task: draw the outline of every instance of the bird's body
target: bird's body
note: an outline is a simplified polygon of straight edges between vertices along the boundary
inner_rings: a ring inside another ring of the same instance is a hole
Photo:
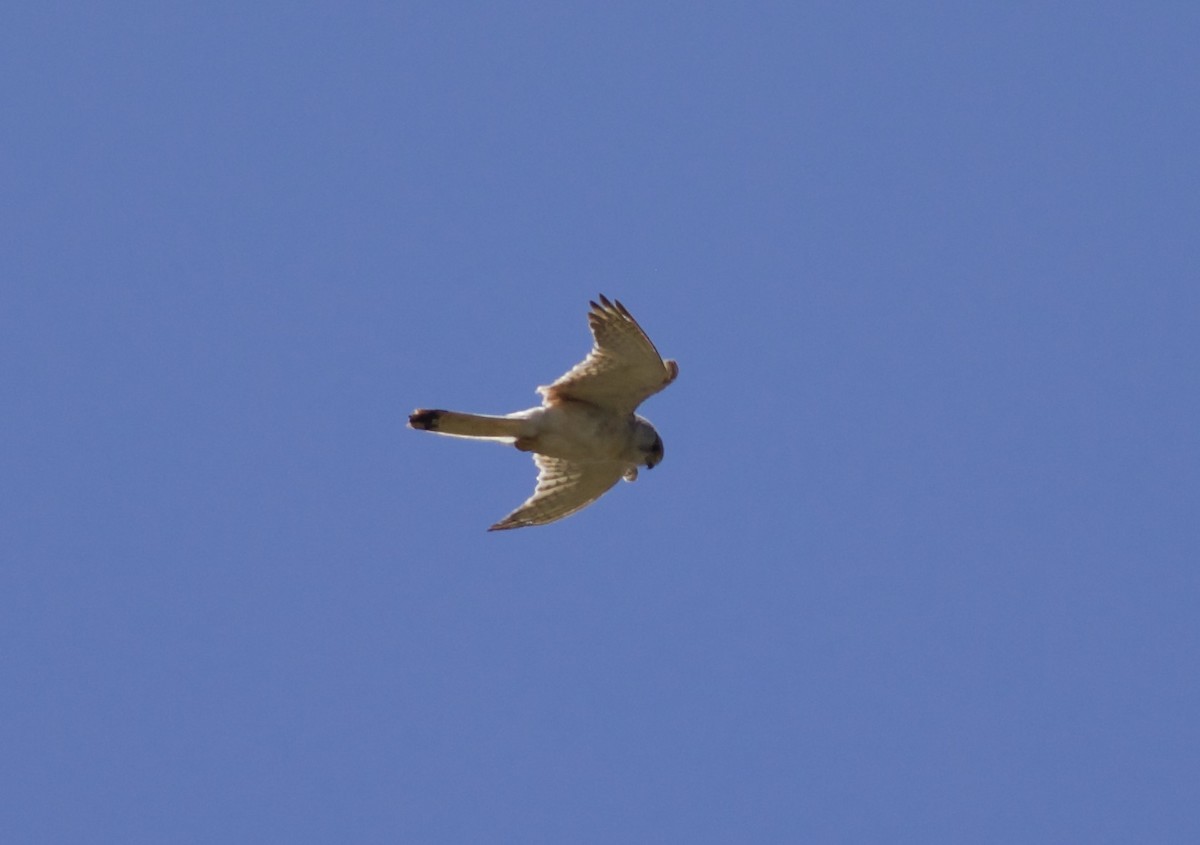
[[[409,427],[446,435],[506,442],[533,453],[540,471],[534,496],[490,530],[544,524],[566,516],[594,501],[620,479],[636,480],[639,466],[653,467],[663,458],[662,440],[652,425],[633,411],[644,398],[671,383],[679,371],[675,361],[664,361],[625,308],[602,297],[594,304],[588,318],[596,344],[586,359],[553,384],[539,389],[543,396],[543,405],[499,417],[440,410],[418,410],[409,415]]]
[[[620,462],[634,470],[647,462],[646,451],[653,446],[657,433],[648,421],[636,414],[620,416],[584,401],[563,401],[550,406],[535,407],[503,416],[493,416],[441,410],[418,410],[410,416],[410,427],[450,436],[506,442],[521,450],[569,461],[584,463]]]

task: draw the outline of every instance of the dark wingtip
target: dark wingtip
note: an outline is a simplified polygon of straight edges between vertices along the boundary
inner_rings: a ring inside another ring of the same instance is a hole
[[[436,430],[438,420],[442,412],[438,410],[433,410],[417,409],[409,416],[408,423],[408,427],[418,430]]]
[[[631,318],[629,312],[619,300],[611,300],[603,294],[599,294],[599,304],[595,301],[589,301],[593,313],[598,317],[610,316],[614,314]]]
[[[616,299],[611,300],[603,294],[599,294],[599,305],[594,300],[589,303],[594,311],[602,313],[614,313],[632,319],[630,314],[620,300]]]

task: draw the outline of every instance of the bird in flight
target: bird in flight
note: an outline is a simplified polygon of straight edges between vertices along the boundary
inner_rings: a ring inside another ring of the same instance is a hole
[[[532,454],[539,471],[534,493],[520,507],[490,527],[491,531],[547,524],[570,515],[592,503],[623,478],[631,482],[637,479],[639,467],[653,468],[663,459],[663,441],[652,424],[634,412],[642,401],[670,384],[678,374],[677,362],[664,359],[626,308],[618,301],[611,301],[601,294],[599,303],[591,301],[588,322],[595,344],[585,359],[550,385],[539,387],[541,406],[497,417],[442,410],[417,409],[409,416],[408,427],[445,435],[503,442]]]

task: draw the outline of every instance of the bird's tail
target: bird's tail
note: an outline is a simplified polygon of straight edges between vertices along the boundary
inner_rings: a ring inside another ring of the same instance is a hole
[[[429,431],[444,435],[478,439],[487,439],[511,442],[523,434],[527,422],[521,418],[472,414],[452,411],[417,409],[409,416],[408,427],[415,429]]]

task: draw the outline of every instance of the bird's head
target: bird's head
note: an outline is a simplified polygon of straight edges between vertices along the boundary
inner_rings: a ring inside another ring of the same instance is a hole
[[[635,437],[638,453],[641,459],[640,463],[650,470],[663,460],[664,453],[663,441],[651,423],[638,415],[636,419],[637,432]]]
[[[653,443],[645,453],[645,466],[649,469],[654,468],[657,464],[661,462],[664,456],[664,446],[661,437],[656,433]]]

